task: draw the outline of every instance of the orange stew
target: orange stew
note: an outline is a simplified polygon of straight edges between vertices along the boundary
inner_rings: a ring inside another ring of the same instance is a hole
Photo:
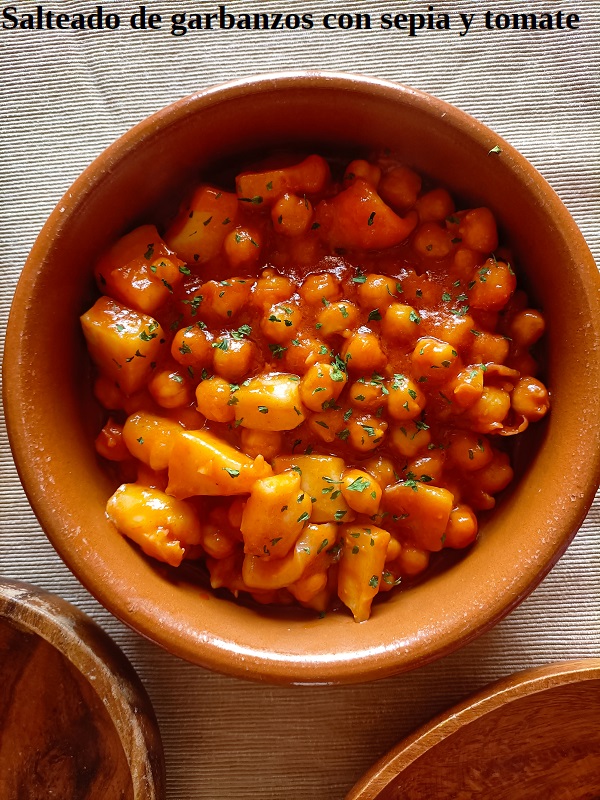
[[[319,155],[310,155],[300,162],[269,162],[237,175],[234,190],[208,184],[198,186],[162,236],[154,225],[143,225],[118,240],[98,261],[95,274],[102,295],[81,321],[96,372],[95,395],[110,415],[95,444],[99,454],[118,464],[123,483],[108,501],[107,513],[117,530],[137,543],[146,554],[176,567],[188,559],[204,561],[212,587],[247,593],[261,603],[297,603],[322,612],[341,601],[359,622],[369,618],[373,597],[426,570],[432,552],[471,545],[478,533],[477,513],[494,507],[494,498],[514,476],[503,440],[544,416],[550,403],[530,348],[544,332],[544,319],[517,287],[510,250],[499,245],[495,218],[487,207],[458,210],[445,188],[426,186],[419,175],[386,155],[353,162],[338,170]]]

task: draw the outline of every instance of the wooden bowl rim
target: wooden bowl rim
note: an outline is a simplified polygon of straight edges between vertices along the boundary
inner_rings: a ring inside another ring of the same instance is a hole
[[[124,654],[102,628],[80,609],[56,595],[22,581],[0,579],[0,618],[26,634],[33,634],[49,644],[76,669],[99,699],[106,710],[121,743],[131,778],[134,800],[162,800],[165,796],[165,778],[164,755],[160,733],[150,699],[139,677]]]
[[[383,790],[405,770],[432,748],[436,747],[468,725],[499,709],[504,709],[509,713],[514,702],[549,690],[578,683],[600,680],[600,658],[587,658],[554,663],[521,671],[501,679],[483,688],[451,708],[441,713],[409,735],[380,759],[355,785],[346,796],[344,800],[377,800]]]

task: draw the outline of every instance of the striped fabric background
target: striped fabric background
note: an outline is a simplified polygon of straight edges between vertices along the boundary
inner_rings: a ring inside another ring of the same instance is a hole
[[[168,20],[173,13],[216,10],[218,4],[147,1],[148,12],[163,13],[166,22],[161,31],[56,31],[0,30],[0,336],[3,340],[13,291],[28,252],[48,214],[78,174],[106,146],[142,118],[183,95],[224,80],[277,69],[330,69],[378,76],[430,92],[480,119],[524,154],[557,191],[579,225],[598,262],[600,255],[600,5],[594,0],[540,3],[535,0],[396,2],[292,2],[252,0],[226,2],[228,12],[312,13],[317,21],[326,13],[369,12],[375,21],[384,13],[427,13],[428,6],[451,15],[451,31],[425,30],[410,38],[404,31],[365,30],[253,31],[190,31],[183,36],[171,36]],[[0,574],[26,580],[62,595],[95,617],[126,652],[145,683],[159,718],[166,752],[170,800],[339,800],[365,769],[413,728],[489,681],[523,668],[559,660],[600,655],[600,505],[599,498],[568,552],[533,595],[496,628],[463,650],[411,674],[364,686],[280,688],[256,685],[212,674],[170,656],[128,630],[100,608],[62,564],[40,530],[20,488],[3,426],[0,441]],[[482,13],[555,12],[560,9],[580,16],[579,30],[543,31],[485,30]],[[45,9],[91,12],[96,5],[56,0]],[[103,8],[127,18],[139,8],[133,2],[104,2]],[[459,37],[458,12],[476,14],[469,34]],[[34,6],[14,0],[20,14]]]

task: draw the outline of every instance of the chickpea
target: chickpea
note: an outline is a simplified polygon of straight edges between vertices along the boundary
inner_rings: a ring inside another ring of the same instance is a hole
[[[253,343],[247,340],[239,340],[234,338],[224,337],[213,343],[214,354],[213,358],[214,370],[228,381],[235,383],[244,378],[250,369],[254,357],[255,349]]]
[[[141,411],[151,411],[155,410],[155,401],[147,388],[145,389],[141,389],[133,394],[127,396],[123,395],[123,401],[121,407],[126,413],[128,415]]]
[[[515,353],[511,354],[506,363],[510,367],[516,370],[525,376],[531,376],[535,377],[539,371],[539,365],[533,356],[527,351],[517,351]]]
[[[419,334],[419,325],[421,320],[418,314],[412,306],[399,303],[392,303],[387,309],[383,317],[382,324],[382,330],[384,337],[392,339],[397,339],[408,342],[414,341]]]
[[[238,226],[235,230],[231,231],[226,237],[224,243],[223,248],[230,265],[233,269],[237,269],[242,266],[247,266],[256,263],[260,255],[262,244],[262,237],[259,231],[245,227]]]
[[[517,383],[512,393],[511,400],[511,404],[515,412],[522,415],[529,421],[536,421],[542,418],[546,414],[550,406],[548,391],[542,382],[532,377],[523,377]]]
[[[359,314],[358,310],[354,304],[347,301],[337,301],[339,302],[329,303],[318,315],[317,322],[320,334],[325,337],[337,334],[343,334],[347,331],[351,330],[356,326]]]
[[[475,473],[473,477],[477,480],[477,485],[483,492],[491,494],[496,494],[506,488],[512,480],[514,473],[510,463],[508,455],[504,452],[493,449],[493,459],[484,467]]]
[[[278,431],[264,431],[242,428],[241,431],[241,446],[243,451],[250,457],[255,458],[259,455],[263,456],[265,460],[270,461],[281,453],[283,442],[282,433]]]
[[[444,474],[439,483],[439,485],[448,490],[453,495],[454,503],[460,503],[465,493],[465,489],[463,481],[458,479],[458,475],[455,474],[454,470],[452,475]]]
[[[338,399],[347,381],[347,374],[340,369],[338,365],[319,362],[308,368],[300,383],[300,397],[304,406],[313,411],[322,411],[323,403]]]
[[[348,440],[355,450],[362,452],[368,452],[374,449],[380,445],[384,437],[388,426],[386,422],[372,416],[364,416],[356,418],[351,418],[348,424],[349,436]]]
[[[121,391],[114,381],[101,374],[96,379],[94,383],[93,390],[94,395],[103,407],[107,409],[116,410],[122,408],[124,398]]]
[[[463,246],[481,253],[490,253],[497,249],[498,245],[498,234],[495,219],[491,211],[488,208],[482,207],[467,212],[462,218],[458,227],[458,237],[461,238]]]
[[[545,319],[539,311],[532,309],[524,309],[516,314],[511,321],[509,328],[509,334],[515,345],[525,348],[532,346],[543,335],[545,328]]]
[[[211,335],[205,331],[203,323],[180,329],[176,333],[171,346],[171,353],[174,359],[183,366],[198,369],[208,368],[212,365],[213,357],[213,349],[211,345]]]
[[[425,275],[418,276],[414,274],[406,278],[403,282],[403,298],[405,302],[409,302],[414,298],[424,307],[435,305],[439,303],[443,293],[442,289],[439,284],[429,278]]]
[[[399,477],[395,470],[393,460],[381,455],[371,457],[365,461],[361,462],[363,468],[377,479],[379,486],[386,487],[398,481]]]
[[[350,508],[359,513],[369,516],[375,515],[380,505],[382,494],[382,489],[373,476],[359,469],[349,469],[344,472],[342,479],[341,489],[342,495]]]
[[[311,224],[313,217],[313,209],[312,205],[306,196],[302,197],[292,193],[284,193],[277,201],[273,207],[271,212],[271,216],[273,227],[275,231],[284,235],[292,237],[301,235],[306,232]]]
[[[248,302],[252,287],[252,280],[240,278],[229,278],[222,281],[209,281],[202,285],[203,304],[202,309],[204,314],[226,320],[232,319]]]
[[[409,458],[414,458],[430,444],[431,440],[431,436],[427,425],[421,421],[408,420],[400,425],[394,426],[391,432],[391,443],[395,450],[402,456]]]
[[[324,305],[323,300],[332,303],[341,299],[342,295],[342,290],[340,281],[336,276],[329,273],[320,273],[308,276],[301,285],[299,292],[303,300],[310,306],[319,306]]]
[[[295,337],[301,321],[301,312],[297,304],[290,302],[289,304],[283,303],[273,305],[260,322],[261,329],[267,338],[279,343],[284,343]]]
[[[409,420],[414,419],[420,415],[424,408],[426,403],[426,398],[416,382],[402,374],[396,374],[391,381],[388,382],[389,393],[387,397],[387,405],[388,413],[396,420]]]
[[[404,545],[397,560],[397,564],[401,575],[410,577],[418,575],[426,569],[429,564],[430,554],[428,551],[412,546]]]
[[[475,270],[472,280],[474,283],[470,291],[469,300],[471,308],[496,311],[502,309],[509,299],[516,286],[516,278],[513,271],[507,263],[491,258],[480,268]]]
[[[315,610],[324,611],[328,603],[328,595],[322,607],[318,597],[320,593],[325,591],[327,586],[327,572],[315,572],[315,573],[304,575],[287,588],[298,601],[306,605],[313,603],[310,607],[314,607]]]
[[[498,388],[489,386],[484,388],[481,396],[470,408],[466,413],[471,421],[473,429],[477,432],[484,433],[491,433],[501,428],[503,421],[507,415],[510,408],[511,401],[510,396],[506,391]]]
[[[196,401],[198,411],[208,419],[217,422],[231,422],[235,417],[235,396],[232,392],[230,384],[224,378],[217,376],[213,376],[200,382],[196,388]]]
[[[520,311],[529,310],[529,299],[525,291],[521,289],[516,289],[512,296],[506,310],[512,320]]]
[[[129,459],[131,456],[122,435],[123,431],[123,426],[117,423],[111,418],[106,423],[97,437],[95,441],[95,448],[99,455],[111,461],[123,461]]]
[[[155,402],[162,407],[167,408],[175,408],[185,406],[191,403],[193,398],[193,390],[188,376],[183,370],[164,368],[156,371],[148,384],[148,389]]]
[[[468,314],[463,315],[451,315],[434,321],[432,333],[437,337],[451,344],[456,350],[471,344],[473,334],[470,332],[475,329],[475,324],[473,318]]]
[[[473,335],[469,348],[471,361],[477,363],[490,363],[503,364],[506,360],[508,356],[510,348],[510,343],[505,337],[498,334],[489,333],[485,331],[479,331],[477,335]]]
[[[406,167],[402,166],[398,166],[385,173],[380,180],[378,188],[378,192],[382,199],[396,211],[403,212],[412,207],[415,203],[421,188],[421,179],[418,174]]]
[[[421,222],[426,222],[435,221],[442,222],[455,210],[454,202],[448,191],[442,188],[437,188],[426,193],[417,199],[415,206]]]
[[[253,293],[249,301],[258,308],[264,309],[288,299],[294,294],[294,287],[290,279],[280,276],[274,269],[265,269],[253,288]]]
[[[469,282],[473,273],[483,260],[480,253],[465,247],[458,247],[454,254],[453,263],[453,270],[456,277]]]
[[[477,511],[492,510],[496,504],[494,497],[481,489],[477,487],[472,487],[468,494],[469,505]]]
[[[362,159],[358,159],[350,162],[344,174],[344,182],[353,182],[357,177],[362,179],[376,188],[381,177],[381,168],[374,164]]]
[[[412,362],[417,373],[428,378],[428,380],[446,380],[457,360],[458,354],[450,343],[431,337],[423,337],[418,340],[412,354]]]
[[[473,543],[477,537],[478,527],[477,519],[471,508],[467,505],[462,504],[457,506],[451,511],[447,527],[444,536],[444,546],[455,549],[461,549]]]
[[[384,311],[393,302],[398,299],[397,283],[396,279],[383,275],[373,274],[366,275],[365,282],[357,284],[357,293],[359,304],[363,309]]]
[[[480,469],[490,463],[493,457],[493,452],[490,444],[486,437],[482,436],[478,436],[468,431],[454,431],[450,436],[450,440],[448,450],[448,455],[455,465],[464,471],[471,472]]]
[[[308,337],[304,337],[299,339],[292,339],[284,353],[283,358],[286,368],[293,373],[299,375],[303,375],[309,367],[319,361],[325,361],[324,357],[330,353],[329,349],[321,340]]]
[[[238,543],[223,526],[213,523],[215,522],[209,521],[202,527],[201,532],[202,546],[207,555],[216,559],[223,559],[233,555],[237,548]]]
[[[346,426],[346,422],[342,410],[338,408],[332,408],[328,407],[328,401],[324,401],[325,409],[309,416],[307,421],[308,427],[313,434],[317,436],[323,441],[327,443],[335,442],[338,435]]]
[[[446,229],[436,222],[425,222],[418,226],[414,234],[413,245],[416,251],[423,257],[434,259],[441,259],[446,257],[452,250],[451,235]]]
[[[402,549],[401,543],[392,535],[389,542],[386,554],[386,563],[392,562],[396,561],[399,557]],[[387,582],[384,578],[383,584],[387,586]],[[380,587],[380,590],[386,590]],[[390,584],[393,585],[393,580]]]
[[[378,380],[367,381],[363,378],[353,382],[349,389],[348,395],[348,399],[354,407],[368,411],[374,411],[378,408],[384,405],[388,390],[382,381]]]
[[[341,354],[348,367],[348,371],[364,373],[378,372],[385,368],[388,359],[381,348],[379,338],[372,332],[365,328],[361,328],[344,342]]]
[[[240,541],[243,538],[240,531],[241,524],[243,513],[246,503],[246,498],[240,497],[236,497],[232,502],[227,511],[227,520],[229,524],[239,535]]]
[[[417,476],[418,480],[424,482],[431,482],[436,485],[440,484],[446,458],[445,451],[438,449],[433,450],[428,450],[426,454],[413,459],[407,466],[407,473],[412,473]]]

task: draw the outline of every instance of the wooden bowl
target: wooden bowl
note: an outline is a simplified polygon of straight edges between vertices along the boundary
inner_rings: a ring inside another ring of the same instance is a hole
[[[159,731],[149,699],[139,679],[123,654],[103,631],[82,612],[63,600],[25,583],[0,580],[0,681],[3,687],[0,703],[0,794],[4,800],[59,798],[85,800],[163,800],[165,793],[163,753]]]
[[[441,715],[406,739],[375,765],[372,769],[347,795],[346,800],[417,800],[424,798],[492,798],[496,800],[529,800],[540,797],[591,800],[600,796],[600,659],[583,659],[525,671],[498,682]]]
[[[279,682],[347,682],[369,680],[411,669],[453,650],[490,628],[537,585],[564,551],[591,505],[600,472],[600,365],[596,349],[600,336],[599,276],[588,248],[569,214],[549,186],[522,156],[476,120],[432,97],[398,85],[361,77],[308,73],[243,80],[187,97],[141,123],[109,148],[77,180],[49,218],[30,255],[17,290],[7,332],[4,387],[10,439],[22,481],[41,524],[64,561],[92,594],[122,621],[175,654],[203,666],[239,676]],[[79,315],[94,302],[93,262],[108,244],[141,222],[159,221],[164,199],[180,196],[181,187],[224,159],[284,145],[358,152],[390,146],[418,171],[428,175],[470,203],[489,205],[514,249],[535,303],[540,303],[548,323],[546,380],[552,394],[552,411],[533,439],[527,438],[518,481],[483,529],[479,541],[462,561],[413,588],[384,598],[366,624],[355,624],[350,615],[333,613],[320,620],[307,613],[293,616],[235,602],[147,560],[109,525],[103,509],[114,485],[97,460],[92,443],[96,432]]]

